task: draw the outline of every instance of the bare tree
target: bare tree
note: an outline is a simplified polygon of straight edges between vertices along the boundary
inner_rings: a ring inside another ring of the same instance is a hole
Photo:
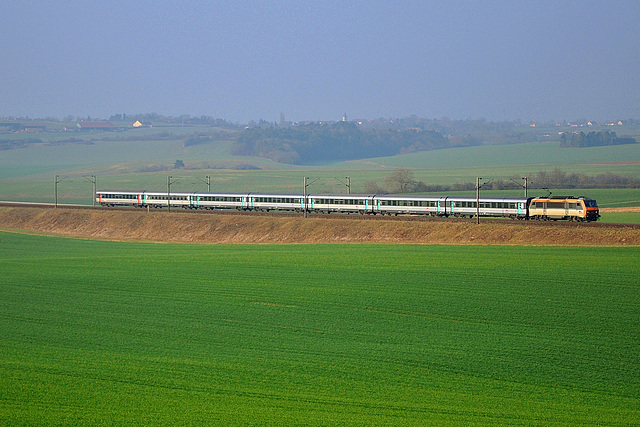
[[[397,168],[396,170],[383,180],[383,184],[390,193],[404,193],[415,192],[419,182],[414,179],[413,174],[408,168]]]

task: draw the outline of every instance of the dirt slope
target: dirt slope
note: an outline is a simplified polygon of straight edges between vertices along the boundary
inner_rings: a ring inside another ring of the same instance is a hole
[[[508,221],[503,224],[484,224],[438,221],[431,222],[399,221],[361,221],[345,219],[329,219],[317,218],[223,215],[133,211],[104,211],[3,207],[0,210],[0,229],[101,239],[132,240],[167,242],[228,243],[406,243],[429,244],[506,244],[529,245],[640,245],[640,228],[570,226],[566,227],[545,226]]]

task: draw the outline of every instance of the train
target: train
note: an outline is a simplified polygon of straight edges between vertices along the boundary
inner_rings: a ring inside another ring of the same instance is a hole
[[[434,196],[422,195],[410,196],[406,195],[302,194],[236,193],[189,192],[106,191],[96,191],[96,204],[107,207],[130,206],[146,208],[178,207],[188,209],[202,209],[217,210],[232,209],[244,211],[330,213],[373,215],[425,215],[437,217],[485,217],[508,218],[524,220],[561,220],[583,222],[597,221],[600,216],[596,200],[581,196],[567,196],[511,198],[482,198],[439,195]]]

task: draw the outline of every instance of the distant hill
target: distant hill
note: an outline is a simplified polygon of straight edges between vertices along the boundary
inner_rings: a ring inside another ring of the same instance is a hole
[[[357,124],[349,122],[338,122],[330,124],[314,123],[306,125],[289,127],[249,128],[240,134],[237,141],[232,147],[232,154],[267,158],[277,162],[293,164],[316,164],[336,161],[388,156],[451,147],[450,141],[437,131],[417,129],[398,130],[388,129],[360,128]]]

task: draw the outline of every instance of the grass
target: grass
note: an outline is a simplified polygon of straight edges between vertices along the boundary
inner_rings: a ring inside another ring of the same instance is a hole
[[[0,400],[0,422],[8,424],[225,424],[404,425],[449,424],[481,425],[580,424],[616,425],[635,423],[640,415],[640,256],[635,248],[475,247],[365,245],[243,246],[171,245],[88,241],[1,233],[0,238]]]
[[[640,224],[640,213],[636,212],[608,212],[602,214],[600,221],[606,223],[631,224]]]

